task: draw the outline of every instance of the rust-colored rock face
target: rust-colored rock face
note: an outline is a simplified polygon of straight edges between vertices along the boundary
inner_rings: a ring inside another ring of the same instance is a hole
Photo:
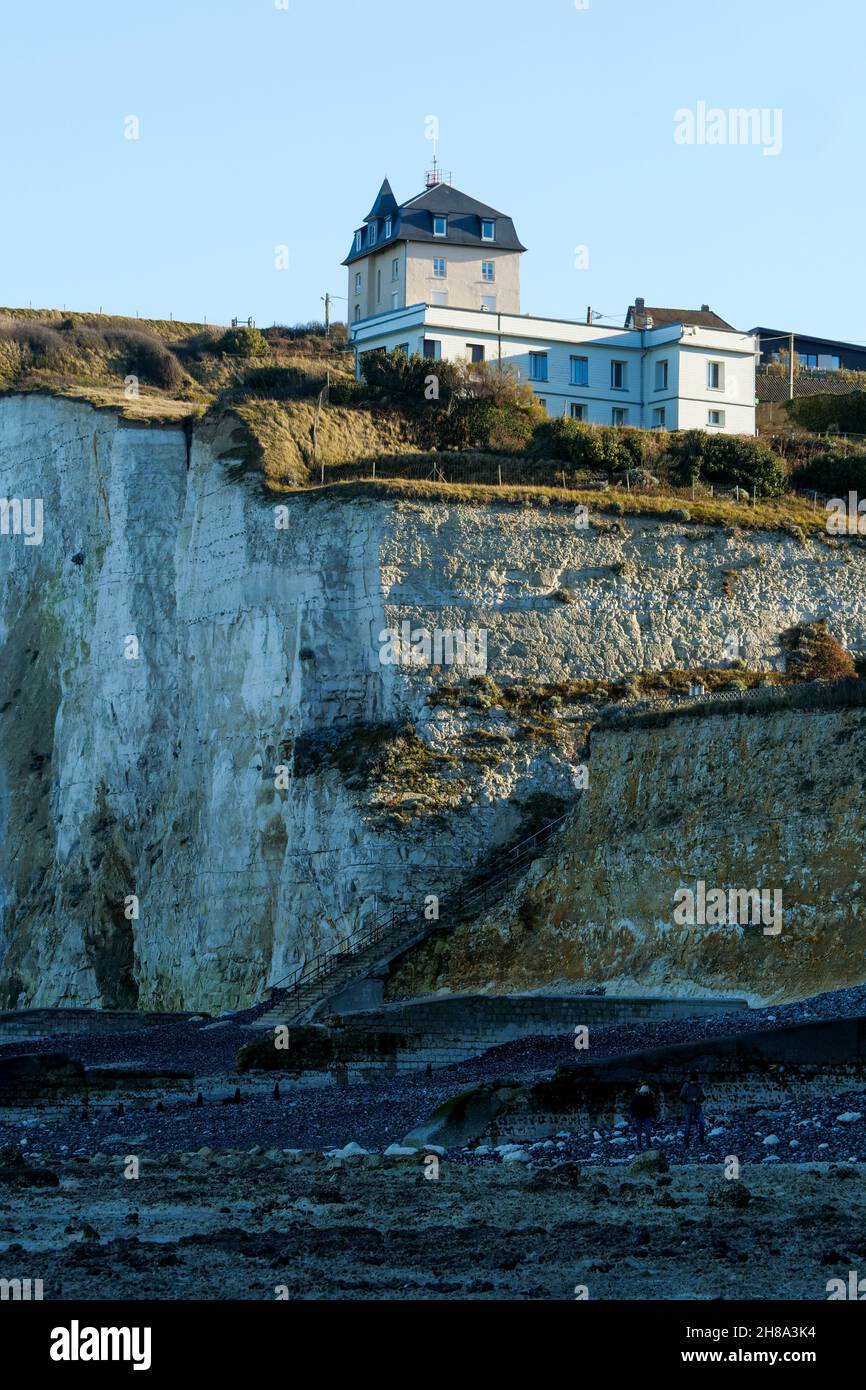
[[[457,991],[546,989],[608,982],[608,987],[681,993],[730,992],[765,1001],[787,1000],[862,981],[866,975],[866,916],[864,912],[866,829],[866,714],[860,711],[814,712],[790,710],[752,718],[737,716],[674,720],[666,728],[597,733],[591,739],[590,784],[572,824],[551,852],[559,857],[547,867],[540,863],[500,909],[423,947],[405,960],[390,982],[389,995],[427,994],[444,987]],[[773,935],[760,924],[677,922],[675,893],[703,882],[706,888],[781,891],[781,932]]]

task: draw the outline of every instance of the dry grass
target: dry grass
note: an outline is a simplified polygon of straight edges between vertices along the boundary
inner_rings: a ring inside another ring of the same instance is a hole
[[[799,539],[807,536],[826,537],[826,516],[822,509],[814,510],[810,501],[792,496],[761,501],[754,505],[718,499],[701,499],[693,501],[682,490],[655,490],[645,493],[635,491],[618,493],[614,503],[608,494],[560,487],[458,484],[402,479],[375,480],[371,478],[357,482],[337,482],[316,491],[318,495],[348,500],[362,496],[398,500],[458,503],[482,506],[501,504],[517,506],[536,505],[572,509],[578,505],[585,505],[591,513],[621,516],[651,516],[677,523],[682,526],[699,525],[734,527],[746,530],[785,530]]]
[[[7,321],[55,326],[71,320],[76,326],[104,329],[127,329],[150,333],[163,339],[166,343],[179,342],[202,333],[221,332],[225,329],[198,323],[190,323],[171,320],[155,320],[54,309],[32,309],[0,307],[0,322]]]
[[[125,397],[123,386],[49,386],[37,381],[26,386],[0,387],[0,395],[42,394],[85,402],[97,409],[114,411],[124,420],[156,425],[176,424],[202,417],[205,405],[172,398],[154,389],[142,388],[139,397],[131,399]]]
[[[397,454],[417,448],[402,417],[382,409],[330,406],[318,412],[316,403],[309,401],[280,402],[262,399],[249,398],[226,408],[240,419],[249,433],[250,445],[244,456],[245,463],[260,474],[265,485],[272,491],[291,491],[319,483],[323,464],[326,472],[347,462],[358,463],[385,453]]]

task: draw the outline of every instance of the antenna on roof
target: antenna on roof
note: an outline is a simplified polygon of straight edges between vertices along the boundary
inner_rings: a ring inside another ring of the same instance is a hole
[[[433,141],[433,167],[426,174],[426,188],[429,189],[444,183],[450,186],[452,181],[451,173],[440,170],[437,155],[438,137],[434,136]]]

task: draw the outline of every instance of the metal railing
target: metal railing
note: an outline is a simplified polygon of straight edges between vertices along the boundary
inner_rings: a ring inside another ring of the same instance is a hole
[[[341,945],[319,953],[303,966],[274,984],[271,992],[285,988],[288,993],[300,996],[313,992],[316,985],[336,972],[343,963],[347,963],[387,938],[398,945],[406,927],[433,931],[441,922],[432,923],[422,917],[420,909],[398,912],[395,908],[387,918],[360,929]],[[567,811],[500,855],[499,867],[475,883],[440,902],[440,913],[444,905],[449,917],[455,920],[469,910],[479,910],[485,906],[496,889],[523,864],[531,860],[536,849],[561,828],[569,815]]]

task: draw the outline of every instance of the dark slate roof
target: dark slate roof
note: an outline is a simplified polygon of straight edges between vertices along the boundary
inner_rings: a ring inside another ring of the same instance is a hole
[[[378,218],[382,218],[388,215],[392,215],[398,211],[398,205],[387,177],[382,185],[372,209],[365,220],[366,224]]]
[[[795,341],[800,341],[827,347],[834,347],[861,353],[866,352],[866,345],[819,337],[811,334],[794,332]],[[759,326],[749,331],[763,339],[772,338],[778,339],[781,345],[785,339],[790,339],[790,332]]]
[[[642,305],[631,305],[626,320],[626,327],[635,327],[635,318],[644,316],[650,320],[652,327],[657,328],[677,324],[734,331],[734,327],[704,305],[698,310],[654,307]]]
[[[368,226],[377,222],[377,238],[372,248],[369,242],[369,233],[365,231],[362,249],[356,253],[354,236],[350,251],[343,264],[348,265],[387,245],[407,240],[522,252],[526,249],[519,240],[511,218],[445,184],[438,184],[405,203],[398,206],[386,178],[371,212],[365,221]],[[434,236],[432,219],[437,215],[446,215],[448,219],[448,232],[445,238]],[[483,240],[481,233],[482,220],[495,220],[495,240]],[[392,216],[392,232],[390,238],[384,238],[384,217]]]

